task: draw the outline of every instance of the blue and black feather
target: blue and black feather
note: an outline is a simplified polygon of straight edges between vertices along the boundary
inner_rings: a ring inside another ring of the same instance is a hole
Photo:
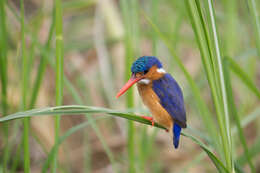
[[[152,66],[156,65],[158,69],[159,68],[162,68],[162,64],[161,63],[156,57],[152,56],[145,56],[138,58],[132,65],[131,69],[132,73],[144,72],[149,70]]]
[[[174,122],[173,129],[172,129],[174,136],[173,143],[176,149],[178,147],[181,130],[181,128],[186,128],[186,114],[183,97],[182,91],[178,84],[175,80],[171,75],[167,73],[162,78],[153,81],[153,90],[159,98],[160,99],[160,103],[170,115],[173,118]]]
[[[153,91],[156,93],[160,100],[161,105],[162,105],[171,116],[177,124],[184,128],[186,127],[186,112],[185,110],[183,96],[182,91],[178,84],[175,80],[171,75],[167,73],[161,78],[157,80],[154,80],[153,83],[152,88],[153,86]]]

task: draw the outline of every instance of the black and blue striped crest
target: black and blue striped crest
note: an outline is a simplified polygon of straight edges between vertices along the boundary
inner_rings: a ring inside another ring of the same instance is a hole
[[[145,56],[138,58],[132,65],[131,69],[132,73],[136,73],[141,72],[149,71],[150,68],[155,65],[158,67],[156,68],[162,68],[162,65],[160,61],[154,56]]]

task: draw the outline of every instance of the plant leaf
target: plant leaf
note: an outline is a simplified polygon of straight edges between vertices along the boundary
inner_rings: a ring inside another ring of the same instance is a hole
[[[109,109],[105,108],[77,105],[67,105],[65,106],[49,107],[45,108],[29,110],[29,111],[15,113],[4,117],[0,118],[0,122],[4,122],[12,120],[17,119],[28,117],[34,117],[38,116],[51,115],[55,116],[57,114],[65,115],[72,114],[95,113],[104,113],[131,120],[134,121],[144,124],[151,125],[151,121],[144,119],[139,116],[129,113],[122,112]],[[182,135],[187,137],[189,138],[201,147],[207,154],[220,172],[227,172],[227,170],[223,164],[205,144],[195,137],[191,135],[186,133],[182,133]],[[78,125],[72,128],[59,138],[59,142],[52,148],[51,153],[61,143],[70,135],[87,125],[90,122],[86,122],[86,123]],[[49,156],[43,168],[43,171],[47,170],[49,162],[51,162],[52,154],[49,154]],[[161,125],[155,122],[154,126],[166,130],[166,128]]]
[[[130,113],[126,113],[109,109],[105,108],[96,107],[79,105],[68,105],[64,106],[48,107],[46,108],[34,109],[27,111],[15,113],[4,117],[0,118],[0,122],[5,122],[11,120],[23,118],[27,117],[31,117],[47,115],[51,115],[64,114],[62,115],[75,114],[94,113],[104,113],[108,114],[127,119],[149,125],[152,125],[150,121],[145,119],[141,117]],[[166,128],[161,125],[157,123],[154,123],[154,126],[166,130]]]
[[[223,172],[228,173],[228,170],[227,169],[223,164],[214,154],[209,147],[208,147],[202,142],[193,136],[190,135],[183,132],[182,131],[182,135],[187,137],[197,144],[205,151],[216,167],[219,171],[219,172]]]

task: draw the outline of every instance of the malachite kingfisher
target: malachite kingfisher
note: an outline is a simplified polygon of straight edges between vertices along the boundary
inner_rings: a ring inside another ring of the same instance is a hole
[[[178,148],[181,131],[182,128],[186,128],[186,113],[185,109],[183,96],[181,88],[173,77],[163,69],[161,62],[154,56],[144,56],[137,59],[132,65],[131,70],[132,74],[129,80],[122,88],[118,93],[116,97],[118,98],[123,94],[133,85],[137,82],[138,91],[142,99],[143,103],[147,106],[151,113],[153,117],[146,116],[142,117],[149,120],[152,122],[152,126],[156,122],[162,125],[173,132],[173,144],[175,148]]]

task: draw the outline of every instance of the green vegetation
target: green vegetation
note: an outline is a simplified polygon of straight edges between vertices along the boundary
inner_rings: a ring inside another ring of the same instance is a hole
[[[25,23],[24,8],[24,4],[23,0],[20,1],[21,21],[20,19],[21,25],[21,47],[22,54],[21,52],[22,62],[22,90],[21,94],[22,92],[21,98],[22,96],[22,110],[26,110],[26,101],[28,90],[28,83],[29,61],[27,53],[27,49],[25,39]],[[30,171],[30,160],[29,141],[29,134],[30,122],[29,118],[24,118],[23,121],[23,125],[24,129],[23,134],[23,141],[24,161],[24,171],[25,173],[29,173]]]
[[[55,0],[55,25],[56,33],[55,37],[56,43],[56,68],[55,66],[56,72],[56,79],[55,77],[56,85],[56,105],[62,105],[63,101],[63,85],[64,81],[63,76],[64,76],[63,71],[63,61],[64,56],[63,49],[63,29],[62,7],[61,0]],[[57,145],[58,141],[60,132],[60,115],[57,115],[55,118],[55,142]],[[54,159],[53,158],[53,163],[52,168],[53,168],[52,172],[56,172],[57,166],[57,156],[58,148],[57,148],[53,155]]]
[[[260,95],[259,77],[260,39],[260,21],[259,16],[260,4],[257,0],[237,1],[190,0],[178,1],[165,0],[159,1],[153,0],[149,1],[125,0],[101,2],[93,0],[66,0],[44,1],[22,0],[12,1],[0,0],[0,7],[0,122],[0,172],[60,172],[127,172],[131,173],[146,172],[191,172],[197,168],[203,172],[249,172],[254,173],[259,171],[260,139],[259,103]],[[116,92],[130,77],[130,68],[133,61],[141,55],[155,55],[162,61],[166,70],[174,76],[183,89],[189,127],[183,131],[178,151],[173,149],[169,133],[162,132],[166,129],[156,122],[154,129],[146,126],[152,124],[138,115],[150,115],[142,104],[134,87],[119,99],[115,99]]]

